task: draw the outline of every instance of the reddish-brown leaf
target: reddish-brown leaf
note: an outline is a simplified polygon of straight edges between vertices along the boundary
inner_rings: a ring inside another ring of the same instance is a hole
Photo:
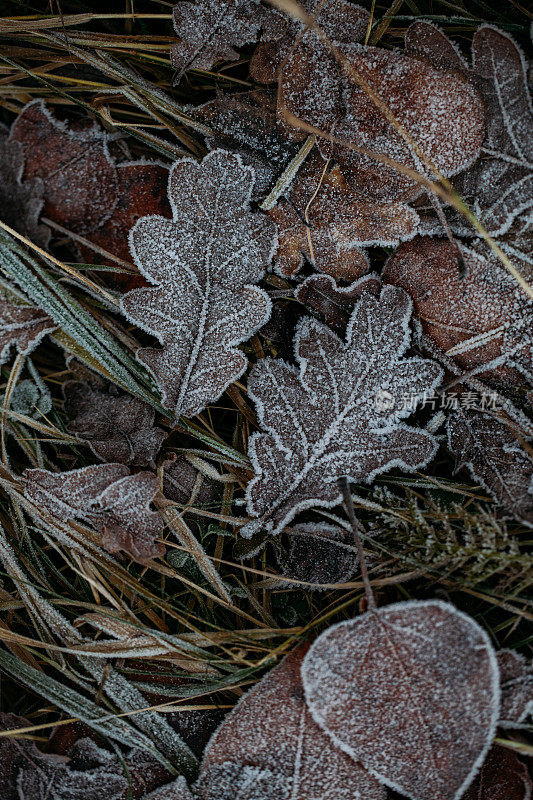
[[[24,172],[24,157],[22,145],[18,142],[8,140],[8,130],[0,124],[0,220],[39,246],[46,248],[50,237],[49,229],[38,222],[44,202],[44,194],[43,183],[39,178],[23,181],[22,177]]]
[[[70,125],[55,118],[42,100],[35,100],[28,104],[16,119],[11,129],[10,140],[19,142],[23,147],[25,163],[24,176],[25,180],[41,179],[44,191],[44,202],[43,215],[77,233],[84,234],[94,230],[111,217],[119,197],[119,186],[116,168],[108,149],[109,136],[88,119]]]
[[[246,694],[224,721],[209,743],[205,752],[197,788],[199,800],[287,800],[291,798],[305,800],[385,800],[385,790],[361,766],[336,748],[313,721],[305,705],[300,675],[300,666],[306,649],[301,646],[288,656],[274,669]]]
[[[470,410],[459,410],[450,415],[447,421],[448,445],[456,457],[456,471],[464,467],[468,468],[472,476],[484,486],[502,507],[506,515],[516,518],[533,527],[533,495],[529,491],[533,478],[533,460],[522,445],[518,436],[514,434],[511,428],[491,414]]]
[[[530,800],[533,785],[526,765],[520,761],[516,754],[504,747],[494,745],[489,752],[478,776],[463,796],[463,800]]]
[[[383,276],[384,282],[400,286],[409,292],[413,299],[416,314],[420,319],[423,330],[441,350],[446,351],[456,348],[453,353],[454,360],[462,370],[475,370],[486,378],[521,384],[526,380],[532,382],[531,365],[533,346],[533,306],[523,290],[503,267],[497,257],[487,247],[479,252],[460,246],[467,272],[464,276],[460,273],[455,247],[447,240],[435,240],[426,236],[401,245],[388,261]]]
[[[87,239],[125,262],[132,262],[129,246],[129,231],[141,217],[153,214],[171,218],[171,211],[167,193],[168,175],[168,168],[162,164],[142,162],[118,164],[116,173],[118,181],[118,200],[111,217],[106,223],[87,234]],[[124,290],[132,289],[146,284],[141,275],[113,274],[111,278],[113,285]],[[86,246],[78,245],[81,255],[84,262],[116,266],[116,263]],[[105,277],[110,280],[109,275]]]
[[[107,463],[112,462],[136,466],[155,466],[155,458],[167,434],[164,430],[154,425],[155,413],[146,403],[129,395],[119,396],[113,386],[108,391],[94,388],[83,382],[69,381],[62,386],[65,398],[65,411],[70,420],[67,426],[68,431],[87,444],[98,458]]]
[[[373,610],[357,618],[331,627],[315,641],[301,666],[306,701],[313,717],[337,746],[364,765],[378,779],[414,800],[458,800],[474,778],[486,755],[493,739],[499,714],[499,678],[496,657],[487,634],[471,619],[452,606],[438,601],[411,601]]]

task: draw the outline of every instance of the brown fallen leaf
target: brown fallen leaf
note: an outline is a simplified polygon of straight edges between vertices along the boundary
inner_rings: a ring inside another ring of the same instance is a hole
[[[154,425],[155,411],[142,401],[129,395],[120,396],[114,387],[110,387],[108,391],[92,387],[86,383],[71,380],[63,385],[65,411],[70,420],[67,426],[67,430],[89,446],[95,455],[105,462],[118,462],[122,464],[137,466],[155,466],[155,457],[167,435],[164,430]]]
[[[46,248],[50,237],[50,231],[46,226],[39,224],[39,218],[44,202],[44,192],[43,183],[39,178],[23,181],[22,177],[24,172],[24,156],[22,146],[17,142],[8,140],[8,129],[0,124],[0,220],[41,247]]]
[[[129,232],[139,218],[147,215],[155,214],[170,218],[171,212],[167,194],[168,176],[168,168],[162,164],[141,161],[118,164],[116,171],[118,182],[118,199],[111,217],[107,222],[86,235],[86,239],[124,261],[131,262],[131,255],[129,247]],[[124,290],[130,290],[146,283],[141,275],[112,274],[106,273],[106,281],[111,280],[114,287]],[[86,246],[78,244],[81,259],[86,263],[92,263],[116,266],[115,262]]]
[[[533,663],[515,651],[504,649],[497,654],[501,685],[501,708],[499,726],[506,728],[513,728],[525,722],[527,718],[533,715]]]
[[[162,539],[164,526],[159,514],[150,510],[149,505],[159,490],[157,476],[144,471],[131,476],[126,466],[112,463],[86,467],[61,473],[54,473],[41,469],[28,469],[23,472],[25,496],[42,510],[62,519],[70,520],[77,519],[87,522],[102,534],[102,544],[110,552],[125,551],[133,560],[144,563],[164,553],[164,545],[156,540]]]
[[[22,111],[13,124],[10,135],[10,142],[19,142],[24,152],[24,179],[29,182],[37,178],[42,180],[44,195],[43,215],[71,231],[82,234],[95,230],[112,216],[119,199],[119,187],[116,167],[109,151],[109,136],[98,126],[87,118],[76,124],[70,124],[57,120],[42,100],[36,100],[29,103]]]
[[[248,452],[256,474],[247,487],[247,509],[251,519],[240,531],[247,539],[260,530],[277,534],[301,511],[315,507],[332,507],[341,500],[338,479],[347,477],[356,482],[371,482],[378,474],[394,467],[410,471],[428,463],[435,453],[436,444],[431,434],[400,422],[412,412],[400,401],[407,393],[414,401],[426,392],[432,392],[441,380],[442,370],[433,362],[419,358],[402,358],[409,344],[409,324],[412,306],[406,292],[386,286],[379,299],[364,292],[353,312],[348,325],[346,344],[325,325],[305,317],[298,326],[295,338],[295,352],[298,369],[279,359],[262,359],[251,369],[247,392],[256,405],[262,431],[251,436]]]
[[[306,702],[313,718],[328,735],[334,744],[363,765],[380,781],[414,800],[458,800],[471,783],[484,760],[494,736],[499,715],[499,678],[496,657],[487,634],[471,619],[448,604],[433,600],[399,603],[369,612],[355,619],[340,623],[326,630],[313,644],[302,663],[302,676]]]
[[[277,38],[282,35],[287,23],[281,15],[267,4],[263,4],[260,0],[199,0],[199,2],[178,2],[173,9],[173,22],[175,31],[180,41],[171,47],[171,62],[177,72],[176,83],[187,69],[209,70],[218,61],[233,61],[238,59],[238,54],[234,48],[258,41],[261,32],[264,39]]]
[[[399,52],[332,40],[346,64],[339,64],[314,32],[308,31],[300,40],[284,67],[280,87],[279,113],[287,111],[301,121],[335,137],[341,144],[331,144],[319,138],[319,146],[325,155],[333,155],[342,166],[352,168],[372,199],[393,201],[413,199],[420,193],[420,184],[393,168],[349,148],[350,142],[431,177],[434,167],[449,177],[470,166],[479,155],[484,133],[484,110],[478,94],[466,78],[455,72],[443,71]],[[383,104],[401,125],[407,140],[383,112]],[[362,79],[381,104],[381,109],[356,81]],[[432,166],[423,161],[420,150]],[[302,137],[302,131],[298,129],[297,136]]]
[[[295,581],[294,586],[296,588],[320,590],[326,584],[344,583],[353,577],[358,561],[352,534],[338,526],[326,523],[306,523],[290,527],[288,533],[289,543],[287,551],[279,545],[277,549],[277,559],[282,569],[284,577]],[[284,588],[292,584],[283,581]],[[300,582],[311,585],[302,587]]]
[[[458,410],[449,416],[447,423],[448,444],[451,451],[456,457],[456,472],[465,466],[474,478],[491,494],[502,507],[507,517],[511,516],[533,527],[533,495],[528,492],[533,478],[533,460],[524,448],[510,427],[498,419],[494,415],[471,410]]]
[[[278,226],[279,246],[275,261],[276,270],[283,275],[292,275],[301,269],[305,256],[319,271],[329,274],[337,280],[353,281],[369,269],[369,259],[362,248],[373,245],[388,246],[413,237],[418,230],[419,214],[404,203],[388,201],[377,202],[361,196],[361,184],[346,171],[341,171],[338,166],[328,169],[325,161],[317,154],[310,157],[299,172],[288,192],[286,200],[281,200],[269,213]]]
[[[533,341],[533,306],[524,292],[502,266],[496,255],[486,247],[478,253],[464,246],[460,247],[467,273],[463,277],[459,269],[455,247],[448,241],[422,237],[401,245],[387,262],[382,281],[403,287],[411,296],[424,333],[430,337],[440,350],[447,351],[462,370],[474,370],[486,379],[521,385],[525,382],[533,382],[532,365]]]
[[[520,761],[516,754],[504,747],[494,745],[489,752],[479,774],[463,796],[463,800],[530,800],[533,785],[526,765]]]
[[[19,355],[27,355],[37,346],[45,335],[57,327],[53,321],[45,312],[30,306],[17,305],[6,300],[0,298],[0,365],[8,359],[11,348],[15,346]]]
[[[242,698],[211,739],[206,749],[196,790],[199,800],[288,800],[340,800],[346,798],[360,798],[366,800],[385,800],[385,789],[356,762],[337,749],[313,721],[305,705],[300,675],[300,667],[306,647],[299,647],[272,670]]]
[[[219,149],[210,153],[200,165],[187,157],[175,163],[170,173],[169,192],[173,214],[173,221],[157,216],[142,217],[129,235],[133,256],[141,272],[154,286],[130,291],[121,299],[122,310],[129,320],[158,338],[163,348],[144,348],[137,351],[137,358],[150,371],[160,388],[164,406],[174,411],[175,415],[194,416],[220,397],[227,387],[242,375],[247,365],[247,358],[237,347],[259,329],[270,316],[271,304],[267,294],[256,285],[271,260],[276,244],[274,225],[266,216],[249,211],[249,202],[254,181],[253,170],[243,165],[239,157]]]
[[[481,157],[455,180],[455,187],[491,235],[495,237],[506,234],[515,219],[533,205],[533,114],[527,76],[527,63],[519,47],[508,34],[490,25],[482,25],[474,35],[472,45],[472,67],[468,65],[448,38],[429,22],[417,21],[406,32],[406,51],[435,65],[446,63],[466,77],[479,93],[485,106],[486,131],[481,148]],[[455,212],[450,211],[449,218],[452,229],[458,233],[474,234],[468,223]],[[442,232],[437,219],[426,227]]]
[[[328,326],[340,336],[344,336],[350,317],[357,302],[364,292],[368,292],[378,297],[381,289],[381,279],[374,273],[364,276],[347,286],[339,287],[330,275],[312,275],[296,288],[295,298],[310,310],[318,314]]]

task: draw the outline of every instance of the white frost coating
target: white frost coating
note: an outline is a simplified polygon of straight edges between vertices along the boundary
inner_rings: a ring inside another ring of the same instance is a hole
[[[19,355],[27,355],[36,348],[45,335],[57,327],[53,320],[43,311],[30,306],[16,305],[0,298],[0,365],[7,361],[12,346],[15,346]]]
[[[137,351],[137,358],[153,375],[161,390],[164,405],[177,415],[194,416],[220,397],[227,387],[242,375],[247,365],[247,358],[236,346],[251,337],[270,317],[271,303],[267,293],[255,285],[262,277],[277,247],[275,227],[267,217],[248,210],[255,175],[252,168],[244,166],[239,156],[220,150],[212,151],[200,165],[187,157],[175,163],[169,176],[169,197],[174,220],[153,216],[141,218],[130,232],[130,246],[134,260],[140,271],[156,287],[133,290],[122,298],[122,310],[129,320],[158,338],[163,348],[145,348]]]
[[[362,763],[377,778],[393,789],[415,800],[458,800],[475,777],[485,758],[495,734],[500,711],[500,683],[497,659],[487,634],[472,619],[449,604],[434,600],[397,603],[331,627],[315,641],[302,663],[302,678],[307,704],[314,719],[338,747]]]
[[[405,395],[419,400],[425,391],[432,393],[442,378],[442,369],[430,361],[418,358],[401,359],[409,343],[410,300],[404,292],[386,286],[379,299],[365,292],[351,315],[345,345],[329,328],[307,317],[301,322],[295,335],[295,354],[300,367],[299,372],[282,360],[263,359],[251,371],[248,387],[249,395],[255,402],[261,426],[266,433],[255,434],[250,441],[249,454],[256,473],[247,490],[247,509],[252,519],[240,532],[247,538],[260,528],[277,534],[299,511],[317,506],[330,507],[337,504],[341,497],[337,482],[340,477],[369,482],[378,474],[395,466],[410,471],[426,464],[433,457],[436,447],[435,439],[425,431],[408,427],[399,421],[413,412],[404,402]]]

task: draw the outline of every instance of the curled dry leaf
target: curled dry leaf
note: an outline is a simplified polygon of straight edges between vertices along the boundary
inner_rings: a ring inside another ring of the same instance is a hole
[[[178,73],[177,80],[181,78],[183,72],[189,69],[210,70],[213,65],[220,61],[233,61],[238,59],[238,54],[234,48],[258,41],[261,31],[264,39],[277,38],[282,35],[287,24],[282,16],[272,8],[258,0],[199,0],[199,2],[178,2],[173,9],[173,25],[180,42],[171,47],[171,62]]]
[[[503,727],[514,727],[526,721],[527,717],[533,716],[533,663],[528,661],[524,656],[512,650],[504,649],[497,654],[500,673],[501,689],[501,708],[499,725]]]
[[[325,523],[307,523],[290,527],[289,532],[289,546],[286,552],[279,546],[277,557],[285,577],[294,580],[296,588],[308,588],[319,589],[326,585],[346,582],[353,577],[358,563],[357,553],[353,541],[353,535],[339,526]],[[283,580],[283,586],[291,585]],[[312,586],[301,586],[301,582]]]
[[[400,421],[411,412],[401,401],[405,394],[415,399],[434,390],[441,378],[441,369],[433,362],[419,358],[401,359],[409,344],[410,301],[406,292],[387,286],[378,299],[367,293],[362,296],[350,318],[346,344],[326,326],[310,318],[302,319],[295,337],[295,351],[299,370],[281,360],[263,359],[251,370],[248,386],[249,396],[254,400],[263,432],[251,436],[249,452],[256,474],[247,489],[247,509],[252,518],[240,531],[247,538],[259,529],[278,534],[298,512],[316,506],[330,507],[340,502],[339,478],[371,482],[376,475],[396,466],[410,471],[428,463],[437,449],[433,437],[425,431],[407,426]]]
[[[95,455],[106,463],[115,462],[135,466],[155,466],[155,458],[167,434],[164,430],[154,425],[155,413],[153,409],[141,400],[128,395],[119,396],[112,386],[109,391],[94,388],[86,383],[75,381],[69,381],[63,385],[66,413],[70,420],[67,426],[67,430],[89,446]]]
[[[338,747],[365,766],[378,780],[414,800],[458,800],[474,778],[486,755],[494,736],[499,713],[499,679],[497,661],[488,636],[474,621],[450,605],[437,601],[415,601],[388,606],[331,627],[314,642],[302,665],[302,678],[307,704],[314,719]]]
[[[4,299],[0,299],[0,364],[5,362],[8,358],[11,347],[15,346],[19,355],[26,355],[35,349],[45,335],[57,327],[51,318],[44,311],[28,306],[17,305]]]
[[[10,141],[19,142],[23,149],[25,162],[24,175],[25,180],[41,179],[44,192],[43,215],[77,233],[83,234],[93,230],[110,218],[118,201],[118,180],[115,166],[108,149],[109,137],[100,127],[86,119],[70,125],[55,118],[42,100],[34,100],[25,107],[15,121],[11,130]]]
[[[166,460],[163,465],[163,492],[166,498],[177,503],[195,505],[201,508],[208,508],[213,502],[217,494],[213,481],[207,478],[182,454],[171,454],[171,457]]]
[[[533,785],[526,765],[520,761],[516,754],[504,747],[493,745],[477,777],[463,796],[463,800],[530,800]]]
[[[38,178],[28,181],[22,181],[24,170],[24,157],[22,145],[15,141],[8,141],[8,130],[0,125],[0,220],[39,246],[46,248],[49,242],[50,234],[48,228],[38,222],[44,201],[44,191],[42,181]]]
[[[345,287],[339,287],[330,275],[311,275],[295,290],[295,298],[309,309],[320,315],[325,323],[340,336],[344,335],[351,315],[358,300],[364,292],[368,292],[375,296],[379,295],[381,287],[381,280],[376,274],[370,274],[362,277],[353,283]]]
[[[144,471],[131,476],[127,467],[120,464],[102,464],[55,474],[42,469],[26,469],[23,474],[25,496],[42,510],[60,518],[71,520],[78,519],[90,524],[101,533],[103,546],[111,552],[123,551],[136,561],[143,563],[164,553],[164,546],[156,540],[163,537],[163,523],[158,513],[151,511],[149,505],[159,490],[157,476]]]
[[[253,170],[243,165],[239,157],[218,149],[211,153],[199,164],[184,158],[172,167],[169,182],[169,196],[173,213],[173,221],[156,216],[141,218],[132,230],[130,240],[133,256],[141,272],[156,287],[133,290],[122,298],[122,308],[128,319],[158,338],[163,348],[144,348],[137,352],[138,359],[153,375],[162,393],[163,404],[177,415],[193,416],[218,399],[228,386],[242,375],[247,365],[247,358],[237,347],[261,327],[269,317],[271,306],[268,295],[254,284],[260,279],[272,257],[276,243],[273,223],[266,216],[248,210],[254,178]]]
[[[205,752],[197,788],[198,800],[291,800],[385,800],[385,790],[361,766],[335,747],[312,719],[305,705],[300,675],[300,667],[306,647],[299,647],[285,659],[245,695],[224,721],[209,743]]]
[[[469,166],[479,155],[484,133],[484,109],[477,92],[461,74],[442,70],[398,52],[332,39],[342,63],[338,63],[315,32],[308,31],[302,37],[284,66],[280,87],[280,113],[286,112],[327,135],[332,133],[339,144],[332,145],[323,139],[318,143],[324,154],[334,155],[341,165],[354,169],[362,191],[374,200],[414,199],[420,192],[420,184],[395,169],[350,148],[350,144],[376,153],[430,177],[437,170],[450,177]]]
[[[471,410],[458,410],[449,416],[447,423],[448,444],[451,451],[456,457],[456,471],[466,466],[474,478],[482,484],[503,508],[506,515],[514,517],[533,527],[533,497],[528,491],[533,475],[533,460],[521,444],[519,436],[515,435],[511,427],[490,414]]]
[[[450,352],[458,366],[464,370],[475,370],[486,378],[521,384],[526,380],[533,382],[532,358],[533,350],[533,305],[523,290],[502,266],[496,255],[486,247],[479,252],[460,246],[467,273],[463,277],[459,269],[456,250],[448,240],[436,240],[422,236],[400,246],[388,261],[383,274],[383,280],[405,289],[412,296],[416,314],[420,319],[423,330],[441,350]]]
[[[498,236],[507,232],[515,218],[533,205],[533,115],[527,77],[527,64],[521,50],[509,35],[489,25],[482,25],[474,34],[472,46],[472,67],[468,66],[453,44],[444,34],[428,22],[416,21],[408,30],[406,36],[406,51],[439,67],[443,62],[467,77],[482,97],[486,112],[486,130],[481,149],[481,156],[455,183],[457,189],[492,236]],[[451,213],[451,225],[459,232],[472,232],[458,215]]]

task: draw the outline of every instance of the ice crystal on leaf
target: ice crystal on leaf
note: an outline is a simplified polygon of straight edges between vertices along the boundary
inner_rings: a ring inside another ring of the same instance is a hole
[[[334,746],[329,739],[312,719],[305,705],[300,675],[300,666],[306,647],[300,647],[288,656],[244,696],[211,739],[205,752],[197,789],[199,800],[288,800],[385,800],[385,789],[358,764]]]
[[[373,610],[357,618],[331,627],[314,642],[301,667],[306,701],[313,718],[339,748],[361,763],[377,778],[413,800],[458,800],[471,782],[482,763],[493,739],[499,713],[499,678],[496,657],[486,633],[471,619],[450,605],[437,601],[412,601]]]
[[[25,496],[42,510],[63,519],[77,519],[93,525],[102,535],[103,546],[111,552],[124,551],[133,559],[142,563],[162,554],[165,548],[156,540],[161,538],[163,533],[163,523],[159,514],[150,510],[149,505],[159,490],[157,476],[144,471],[131,476],[127,467],[121,464],[102,464],[60,473],[54,473],[41,469],[24,470]]]
[[[282,360],[263,359],[251,370],[248,387],[250,397],[255,401],[261,426],[265,432],[251,437],[249,451],[256,473],[247,490],[248,512],[253,519],[240,531],[246,537],[261,529],[277,534],[299,511],[316,506],[333,506],[340,501],[339,478],[370,482],[377,474],[397,466],[410,471],[428,463],[435,453],[436,445],[432,436],[425,431],[407,426],[400,421],[411,413],[403,401],[405,394],[414,399],[434,390],[441,378],[441,369],[433,362],[419,358],[401,359],[409,344],[410,301],[406,292],[387,286],[378,299],[365,292],[351,315],[345,344],[327,326],[307,317],[300,324],[295,337],[295,350],[299,371]]]
[[[166,436],[165,430],[154,426],[155,411],[142,401],[129,395],[119,396],[116,390],[107,391],[94,388],[84,382],[70,381],[63,385],[65,400],[65,410],[71,421],[67,424],[67,430],[78,438],[89,445],[94,454],[104,462],[118,462],[122,464],[137,466],[154,466],[154,460]]]
[[[533,663],[528,661],[524,656],[512,650],[504,649],[497,654],[500,673],[501,689],[501,708],[499,725],[503,727],[512,728],[526,721],[527,717],[533,715]]]
[[[193,416],[218,399],[227,387],[241,376],[247,365],[247,358],[237,347],[261,327],[269,317],[271,304],[266,292],[254,285],[259,281],[272,257],[276,242],[274,225],[266,216],[249,211],[249,202],[254,180],[253,170],[243,165],[238,155],[218,150],[211,153],[199,164],[186,158],[173,165],[169,181],[169,196],[173,213],[173,221],[157,216],[141,218],[130,234],[132,253],[141,273],[156,287],[133,290],[122,298],[122,308],[128,319],[158,338],[163,348],[141,348],[136,355],[152,374],[161,390],[164,405],[177,415]]]
[[[481,149],[481,157],[455,181],[456,188],[491,235],[498,236],[507,232],[514,219],[533,204],[533,112],[527,78],[527,64],[520,49],[509,35],[489,25],[482,25],[474,34],[472,46],[472,67],[467,64],[444,34],[428,22],[416,21],[408,30],[406,36],[406,51],[439,67],[444,62],[451,68],[464,74],[482,97],[485,107],[486,130]],[[456,213],[451,213],[452,226],[460,232],[473,233]]]
[[[533,498],[527,491],[533,477],[533,460],[521,444],[519,436],[513,434],[511,427],[490,414],[473,411],[460,410],[451,414],[447,421],[448,443],[450,449],[456,456],[456,471],[466,466],[473,477],[483,485],[503,508],[506,515],[514,517],[533,527]]]
[[[8,131],[0,124],[0,219],[39,246],[46,247],[50,237],[48,228],[38,222],[44,201],[44,191],[42,182],[39,178],[29,181],[22,181],[24,170],[24,158],[23,149],[20,143],[8,140]]]
[[[26,355],[32,351],[46,334],[57,327],[53,321],[45,312],[30,306],[17,305],[6,300],[0,298],[0,363],[4,363],[8,358],[11,347],[15,346],[19,354]]]
[[[493,745],[477,777],[463,796],[463,800],[530,800],[533,786],[526,764],[520,761],[516,754],[504,747]]]
[[[533,382],[532,358],[533,348],[533,305],[523,290],[507,272],[495,254],[486,247],[477,251],[461,246],[461,251],[467,274],[461,275],[454,246],[448,241],[422,237],[401,245],[388,261],[383,274],[384,282],[400,286],[410,293],[423,330],[442,352],[450,350],[457,365],[464,370],[474,369],[485,377],[515,383]]]
[[[217,61],[234,61],[239,57],[234,48],[257,41],[262,30],[264,39],[277,38],[282,35],[287,23],[279,13],[259,0],[200,0],[196,2],[178,2],[173,9],[173,25],[180,42],[171,47],[171,58],[173,66],[178,72],[178,80],[186,69],[210,70]]]

